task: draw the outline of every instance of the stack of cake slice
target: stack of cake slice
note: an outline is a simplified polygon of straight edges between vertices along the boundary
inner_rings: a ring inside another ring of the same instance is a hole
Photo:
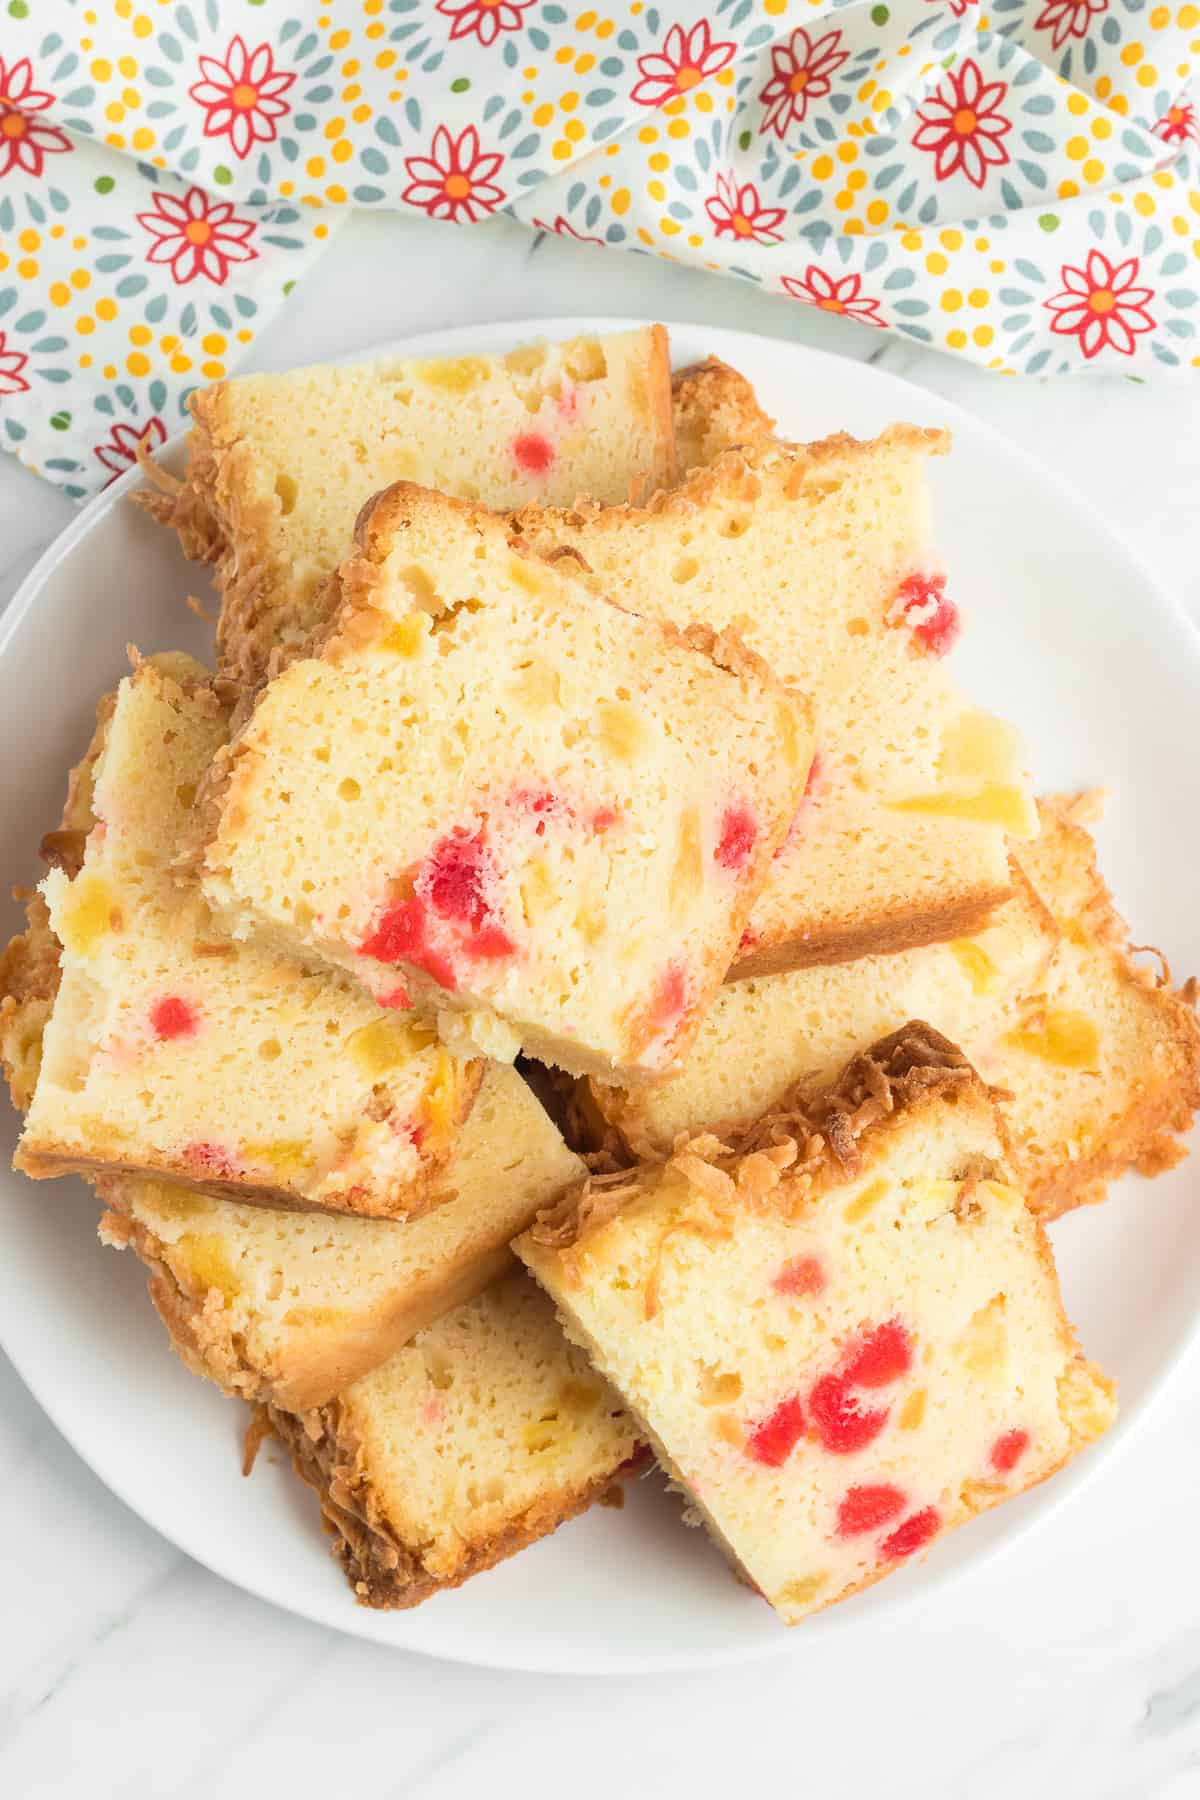
[[[143,502],[218,572],[217,675],[173,652],[144,659],[107,699],[45,851],[52,867],[0,965],[0,1049],[25,1126],[16,1162],[33,1177],[82,1171],[104,1201],[101,1237],[147,1264],[153,1302],[187,1365],[255,1406],[317,1493],[339,1562],[367,1605],[407,1607],[488,1567],[574,1516],[653,1454],[742,1574],[789,1624],[899,1567],[946,1530],[1054,1472],[1108,1426],[1113,1388],[1081,1355],[1065,1318],[1042,1220],[1101,1196],[1112,1176],[1170,1166],[1200,1096],[1200,1039],[1188,1000],[1138,962],[1101,879],[1078,801],[1032,802],[1018,736],[959,692],[945,659],[961,628],[934,545],[925,466],[946,435],[897,425],[872,442],[780,443],[746,380],[712,359],[671,378],[666,333],[660,327],[485,357],[406,359],[225,382],[199,395],[184,478],[158,477]]]

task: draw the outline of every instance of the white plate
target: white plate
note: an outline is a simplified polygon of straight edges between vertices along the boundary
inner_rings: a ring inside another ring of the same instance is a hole
[[[1103,1206],[1064,1220],[1054,1232],[1067,1299],[1087,1350],[1121,1381],[1122,1425],[1067,1475],[954,1534],[924,1562],[790,1634],[729,1573],[700,1533],[680,1528],[677,1504],[654,1477],[636,1484],[624,1513],[597,1508],[533,1550],[410,1614],[373,1613],[355,1606],[318,1528],[315,1501],[276,1457],[243,1483],[237,1461],[244,1414],[169,1355],[135,1258],[101,1249],[93,1230],[97,1205],[81,1184],[0,1176],[6,1220],[0,1271],[0,1331],[13,1362],[65,1436],[112,1490],[177,1545],[219,1574],[277,1605],[346,1632],[448,1659],[535,1671],[641,1671],[738,1661],[789,1646],[817,1650],[832,1632],[861,1629],[1002,1544],[1009,1545],[1099,1468],[1142,1413],[1196,1332],[1200,1303],[1200,1237],[1194,1222],[1196,1172],[1186,1166],[1146,1187],[1130,1179]],[[670,332],[677,363],[715,352],[746,372],[778,415],[783,434],[808,439],[842,428],[869,435],[896,418],[954,427],[955,454],[935,467],[941,541],[970,625],[956,667],[975,697],[1021,724],[1042,789],[1104,783],[1116,792],[1101,839],[1105,867],[1142,940],[1164,945],[1178,969],[1200,969],[1194,829],[1200,810],[1200,763],[1194,747],[1200,640],[1107,527],[1049,474],[967,414],[871,367],[751,335],[681,325]],[[87,743],[94,699],[125,672],[125,644],[208,653],[208,633],[182,604],[184,594],[209,595],[203,573],[179,556],[172,537],[123,500],[133,474],[91,504],[31,573],[0,630],[0,873],[6,883],[34,878],[39,837],[59,816],[64,771]],[[406,351],[501,350],[536,336],[618,328],[625,322],[550,319],[444,332],[405,344]],[[17,1123],[5,1113],[0,1128],[11,1149]]]

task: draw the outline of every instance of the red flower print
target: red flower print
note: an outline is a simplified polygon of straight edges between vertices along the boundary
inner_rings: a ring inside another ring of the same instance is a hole
[[[93,453],[106,469],[111,470],[110,481],[116,478],[164,443],[168,434],[162,419],[155,414],[143,427],[122,423],[115,424],[108,440],[95,448]]]
[[[780,139],[784,138],[791,126],[804,120],[810,102],[830,94],[832,74],[848,59],[849,52],[839,48],[842,36],[840,29],[833,29],[814,41],[804,28],[796,28],[786,44],[773,47],[771,55],[773,73],[758,96],[766,108],[759,132],[774,131]]]
[[[412,181],[400,198],[437,219],[476,221],[494,211],[506,198],[505,191],[492,180],[503,163],[502,153],[482,153],[476,128],[468,125],[455,140],[445,126],[437,127],[429,157],[406,158],[405,167]]]
[[[203,78],[187,91],[206,113],[204,132],[205,137],[229,136],[235,155],[245,159],[256,142],[273,142],[277,137],[277,121],[291,112],[290,104],[280,98],[296,81],[296,75],[275,69],[270,45],[264,42],[251,52],[240,35],[233,36],[223,60],[201,55],[199,62]]]
[[[1093,19],[1108,11],[1109,0],[1049,0],[1034,22],[1035,29],[1052,31],[1052,47],[1058,51],[1070,37],[1080,39],[1086,36]]]
[[[169,264],[174,282],[181,286],[201,276],[219,286],[225,282],[230,265],[256,259],[258,254],[248,241],[258,227],[253,221],[236,218],[231,202],[210,201],[202,188],[197,186],[189,189],[184,197],[153,190],[156,211],[137,214],[137,221],[157,239],[146,255],[149,262]]]
[[[576,230],[572,224],[562,215],[557,215],[552,224],[538,218],[532,221],[533,227],[537,230],[566,237],[579,242],[603,246],[605,241],[598,237],[587,235]]]
[[[1043,304],[1055,314],[1050,330],[1059,335],[1077,335],[1084,357],[1091,360],[1107,346],[1126,356],[1134,354],[1137,336],[1155,328],[1156,321],[1145,308],[1153,296],[1153,289],[1134,285],[1139,271],[1139,259],[1133,256],[1115,267],[1097,248],[1089,253],[1084,269],[1065,264],[1060,267],[1064,290]]]
[[[70,138],[57,128],[33,116],[53,104],[53,94],[34,88],[31,61],[27,58],[8,66],[0,57],[0,178],[15,168],[35,177],[41,175],[44,157],[48,154],[67,152],[73,148]]]
[[[846,315],[867,324],[883,328],[888,322],[878,313],[879,301],[861,294],[861,278],[853,273],[838,280],[814,265],[809,265],[802,279],[786,276],[781,278],[785,291],[794,298],[828,312]]]
[[[717,177],[715,194],[706,201],[705,209],[716,230],[717,238],[727,236],[740,241],[772,245],[782,240],[777,228],[785,216],[785,209],[764,206],[754,184],[748,182],[739,187],[733,179],[723,174]]]
[[[972,5],[978,4],[980,0],[948,0],[951,12],[956,17],[963,17]],[[940,4],[943,0],[929,0],[929,3]]]
[[[637,103],[655,108],[690,90],[726,66],[736,54],[736,43],[729,41],[714,41],[707,20],[701,19],[686,34],[681,24],[674,25],[668,32],[661,50],[650,53],[638,59],[638,68],[642,77],[633,88],[630,98]]]
[[[501,32],[519,30],[523,23],[521,14],[533,4],[533,0],[437,0],[436,12],[454,20],[450,33],[451,41],[474,34],[484,46],[492,44]]]
[[[1163,117],[1156,121],[1151,129],[1166,142],[1178,142],[1191,141],[1200,143],[1200,125],[1196,118],[1194,106],[1181,100],[1173,105]]]
[[[0,396],[13,394],[29,390],[29,383],[24,379],[22,372],[29,360],[27,355],[14,349],[9,349],[7,343],[7,334],[0,330]]]
[[[935,153],[935,177],[943,182],[960,170],[977,189],[983,186],[989,167],[1009,162],[1009,153],[1000,140],[1012,130],[1011,122],[999,113],[999,104],[1008,89],[1004,81],[985,84],[978,64],[968,57],[957,71],[950,69],[942,86],[918,109],[919,124],[912,140],[914,147]]]

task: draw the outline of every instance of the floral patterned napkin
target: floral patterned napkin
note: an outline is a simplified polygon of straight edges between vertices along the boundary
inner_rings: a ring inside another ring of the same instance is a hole
[[[499,0],[0,0],[0,443],[81,499],[177,429],[189,390],[230,370],[352,206],[415,210],[466,226],[501,210],[529,225],[602,247],[651,252],[753,283],[792,302],[846,315],[1007,373],[1051,375],[1089,368],[1138,375],[1200,366],[1194,314],[1200,285],[1200,128],[1186,89],[1200,45],[1200,3],[1180,0],[708,0],[707,6]]]

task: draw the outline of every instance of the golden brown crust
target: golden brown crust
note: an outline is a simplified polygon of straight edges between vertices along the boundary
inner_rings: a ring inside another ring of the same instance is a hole
[[[294,1191],[265,1182],[252,1186],[239,1179],[225,1181],[193,1175],[166,1156],[157,1155],[148,1145],[135,1161],[124,1158],[115,1140],[106,1154],[88,1156],[76,1148],[42,1137],[36,1149],[19,1143],[12,1165],[35,1181],[67,1174],[130,1176],[147,1175],[207,1196],[277,1210],[369,1218],[402,1224],[413,1221],[454,1197],[453,1190],[439,1183],[453,1156],[452,1135],[442,1147],[425,1153],[420,1173],[410,1182],[385,1193],[354,1186],[325,1202],[308,1199]],[[463,1078],[457,1083],[454,1128],[462,1124],[472,1106],[483,1076],[482,1059],[461,1065]]]
[[[683,474],[712,462],[723,450],[774,434],[774,422],[761,408],[751,383],[737,371],[714,356],[675,372],[672,382],[675,438],[680,470]]]
[[[204,397],[199,393],[192,398],[192,410],[198,421],[188,437],[188,461],[183,479],[172,476],[148,457],[142,459],[142,469],[151,485],[134,491],[130,499],[159,523],[176,531],[185,557],[195,561],[213,564],[220,562],[228,547],[226,530],[217,509],[214,494],[217,465],[198,402]]]
[[[4,1068],[14,1105],[23,1113],[31,1102],[40,1062],[41,1037],[60,984],[60,947],[50,925],[49,912],[39,891],[17,892],[25,902],[26,929],[12,938],[0,956],[0,1064]],[[86,837],[95,822],[93,807],[95,769],[104,747],[116,703],[116,690],[103,695],[97,703],[93,733],[83,757],[70,771],[60,828],[45,835],[40,848],[43,860],[73,877],[81,867]]]
[[[514,1258],[505,1244],[481,1253],[469,1245],[438,1282],[427,1282],[412,1294],[388,1296],[370,1308],[347,1314],[345,1325],[336,1327],[323,1319],[319,1328],[284,1328],[275,1353],[266,1358],[246,1340],[242,1312],[218,1287],[187,1289],[170,1260],[169,1249],[131,1209],[131,1200],[120,1178],[102,1178],[94,1185],[109,1208],[100,1222],[100,1239],[111,1248],[131,1248],[149,1270],[148,1292],[178,1354],[192,1372],[210,1380],[231,1396],[268,1403],[297,1414],[325,1404],[355,1381],[373,1371],[447,1311],[472,1299],[511,1267]]]
[[[581,523],[601,524],[606,529],[622,529],[630,519],[643,520],[674,513],[688,513],[722,499],[756,498],[761,489],[760,470],[767,467],[787,466],[789,487],[799,497],[810,478],[819,478],[825,465],[864,447],[861,441],[846,433],[838,433],[810,444],[800,445],[774,440],[763,440],[723,452],[710,466],[694,469],[678,486],[658,492],[643,503],[608,506],[595,502],[577,502],[572,508],[555,508],[533,503],[506,514],[513,537],[555,532],[556,520],[577,528]],[[952,438],[948,431],[896,422],[879,435],[871,447],[880,452],[902,446],[932,455],[947,454]]]
[[[864,956],[903,951],[950,939],[974,936],[991,923],[997,910],[1012,898],[1012,886],[964,896],[950,896],[941,907],[931,907],[920,915],[893,912],[858,921],[853,926],[810,943],[790,937],[776,940],[761,936],[743,945],[725,980],[732,981],[787,972],[794,969],[849,962]]]
[[[952,1097],[955,1103],[972,1102],[987,1108],[1002,1146],[1008,1146],[989,1090],[959,1048],[926,1023],[915,1019],[851,1059],[835,1082],[818,1089],[800,1082],[768,1114],[720,1139],[712,1132],[680,1137],[668,1153],[658,1153],[634,1169],[590,1176],[540,1213],[528,1236],[533,1243],[560,1251],[571,1249],[593,1232],[601,1229],[645,1189],[647,1177],[657,1169],[675,1170],[714,1202],[758,1206],[785,1182],[789,1206],[808,1201],[833,1181],[855,1178],[878,1148],[873,1139],[896,1119]]]
[[[649,403],[655,422],[656,435],[663,452],[663,479],[670,484],[679,475],[675,434],[669,340],[666,328],[657,322],[650,329],[650,342],[647,360],[647,380]]]
[[[410,1609],[440,1590],[461,1586],[466,1580],[517,1553],[585,1510],[609,1488],[616,1472],[608,1470],[582,1486],[543,1492],[502,1530],[485,1540],[460,1545],[460,1560],[452,1573],[434,1575],[422,1562],[419,1549],[404,1544],[392,1529],[372,1480],[368,1459],[353,1427],[350,1405],[340,1399],[300,1416],[269,1408],[271,1426],[290,1452],[296,1472],[318,1495],[324,1528],[333,1540],[332,1551],[361,1604],[380,1609]]]
[[[1196,1015],[1193,983],[1174,988],[1169,967],[1158,951],[1159,969],[1137,962],[1126,922],[1118,912],[1098,866],[1096,845],[1080,819],[1096,816],[1092,795],[1051,795],[1039,803],[1043,816],[1069,838],[1074,866],[1063,892],[1048,890],[1066,914],[1055,922],[1069,931],[1082,931],[1089,941],[1091,954],[1107,958],[1116,980],[1131,996],[1153,1004],[1157,1039],[1166,1049],[1162,1068],[1127,1070],[1130,1102],[1123,1116],[1087,1154],[1072,1159],[1069,1155],[1038,1176],[1028,1195],[1030,1207],[1046,1220],[1105,1198],[1106,1184],[1131,1168],[1149,1177],[1175,1166],[1187,1153],[1178,1136],[1188,1131],[1200,1102],[1200,1027]]]

